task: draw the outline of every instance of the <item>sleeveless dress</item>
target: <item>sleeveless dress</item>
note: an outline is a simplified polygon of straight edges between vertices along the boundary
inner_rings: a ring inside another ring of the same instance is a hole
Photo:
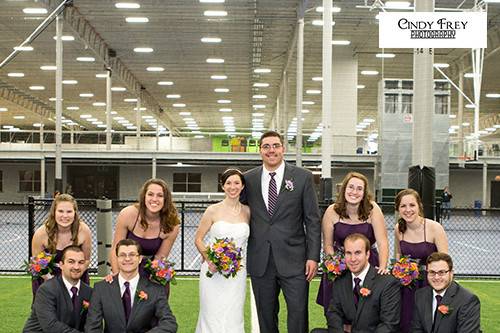
[[[359,233],[365,235],[369,240],[371,245],[369,263],[374,267],[379,266],[379,256],[377,248],[375,247],[376,241],[372,224],[365,221],[364,223],[356,224],[349,224],[339,220],[334,226],[334,233],[333,238],[335,251],[343,250],[343,244],[346,237],[354,233]],[[320,284],[316,301],[316,303],[323,306],[326,314],[332,295],[332,284],[333,282],[327,279],[326,274],[323,274]]]
[[[415,301],[415,293],[417,289],[424,287],[428,285],[426,272],[424,272],[423,280],[417,280],[415,284],[412,288],[406,287],[401,288],[401,305],[400,328],[400,333],[409,333]],[[420,265],[425,265],[428,256],[437,250],[436,244],[426,241],[426,221],[424,218],[424,242],[413,243],[402,240],[399,242],[401,255],[404,256],[410,256],[411,258],[420,260]]]
[[[135,228],[138,221],[138,216],[131,231],[129,230],[126,237],[127,239],[131,239],[137,242],[141,246],[143,258],[139,266],[139,274],[145,278],[149,279],[150,275],[144,268],[145,265],[148,259],[153,259],[160,247],[163,241],[164,240],[159,237],[161,230],[160,230],[156,238],[143,238],[136,235],[132,232]],[[165,286],[167,300],[169,296],[170,286],[168,282]]]
[[[202,263],[200,272],[199,287],[200,308],[198,320],[196,329],[196,333],[244,333],[244,319],[243,315],[246,292],[246,285],[247,273],[246,266],[247,242],[250,231],[248,223],[232,223],[224,221],[217,221],[212,224],[208,234],[208,241],[210,244],[214,242],[216,238],[222,238],[226,237],[233,238],[237,246],[242,248],[242,267],[235,277],[226,278],[217,272],[210,279],[205,275],[208,270],[208,266],[206,260]]]
[[[55,267],[53,275],[57,276],[61,274],[61,270],[58,265],[62,258],[62,252],[64,251],[56,249],[55,255],[55,259],[56,267]],[[32,279],[32,285],[33,301],[35,296],[38,289],[44,281],[42,278]],[[88,270],[86,270],[83,274],[80,280],[89,285],[90,285],[89,281],[89,277]]]

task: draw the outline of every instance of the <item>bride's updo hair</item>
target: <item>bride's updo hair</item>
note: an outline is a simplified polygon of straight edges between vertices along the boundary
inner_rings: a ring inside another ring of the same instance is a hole
[[[221,176],[221,186],[223,186],[229,177],[230,177],[234,175],[238,175],[240,179],[242,184],[245,185],[245,181],[244,177],[242,173],[239,169],[234,168],[230,168],[230,169],[225,170]]]

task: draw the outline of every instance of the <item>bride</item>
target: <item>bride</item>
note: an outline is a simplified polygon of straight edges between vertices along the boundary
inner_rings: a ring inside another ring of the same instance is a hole
[[[199,284],[200,308],[196,333],[244,333],[244,325],[243,310],[246,292],[246,253],[249,230],[250,211],[248,206],[241,204],[239,200],[240,194],[244,187],[244,179],[242,173],[236,169],[228,169],[221,176],[222,187],[225,193],[225,197],[223,201],[209,206],[204,213],[201,220],[195,236],[195,244],[204,260],[201,267]],[[242,267],[235,277],[226,278],[217,272],[215,265],[207,259],[207,245],[213,243],[216,238],[224,238],[226,237],[232,238],[238,247],[242,247]],[[215,274],[210,278],[206,277],[207,270]],[[207,234],[207,244],[203,240]]]

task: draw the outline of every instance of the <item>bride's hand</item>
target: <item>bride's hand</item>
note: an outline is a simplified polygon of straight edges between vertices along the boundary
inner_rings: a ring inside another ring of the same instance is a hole
[[[215,273],[217,272],[217,268],[211,261],[207,261],[208,269],[211,273]]]
[[[107,275],[106,275],[103,280],[104,280],[109,283],[112,283],[113,281],[113,277],[115,276],[111,273]]]

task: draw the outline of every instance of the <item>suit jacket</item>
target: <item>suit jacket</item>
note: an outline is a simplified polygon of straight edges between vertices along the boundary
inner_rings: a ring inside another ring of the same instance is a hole
[[[90,333],[104,332],[109,333],[119,333],[158,332],[172,333],[177,332],[177,325],[176,320],[169,308],[164,289],[161,285],[154,283],[143,277],[140,277],[133,305],[128,322],[126,320],[122,301],[120,288],[117,275],[111,283],[104,281],[97,282],[94,286],[94,292],[91,301],[87,321],[85,328],[85,332]],[[136,294],[141,291],[144,291],[147,295],[147,299],[141,299]]]
[[[441,304],[449,306],[450,312],[445,315],[438,311],[435,318],[434,329],[433,328],[433,314],[432,310],[433,294],[433,289],[429,286],[417,290],[415,297],[415,304],[411,328],[411,332],[434,333],[476,333],[481,332],[480,327],[480,302],[477,296],[453,281],[447,290],[442,300]]]
[[[90,302],[92,290],[87,284],[80,282],[80,288],[78,298],[78,307],[73,310],[73,304],[70,295],[65,286],[61,274],[41,284],[38,290],[33,304],[31,314],[24,327],[23,333],[42,332],[51,333],[55,332],[62,333],[72,333],[83,332],[84,327],[87,315],[87,310],[81,305],[85,301]]]
[[[242,201],[250,206],[251,212],[250,226],[251,230],[248,245],[247,268],[250,275],[260,277],[265,273],[271,247],[276,268],[279,274],[285,277],[289,277],[304,274],[305,270],[305,260],[319,261],[321,242],[321,230],[320,217],[316,194],[314,189],[312,173],[304,169],[285,163],[285,170],[282,184],[277,184],[280,188],[274,215],[270,216],[268,212],[262,194],[261,177],[263,166],[257,167],[245,173],[245,191]],[[287,187],[285,181],[293,185]]]
[[[361,287],[371,290],[368,296],[360,295],[357,309],[354,302],[352,279],[351,273],[349,272],[335,279],[332,288],[332,299],[326,314],[327,318],[329,333],[344,333],[343,323],[352,323],[352,333],[386,333],[399,331],[400,311],[400,283],[391,275],[378,275],[371,265]]]

